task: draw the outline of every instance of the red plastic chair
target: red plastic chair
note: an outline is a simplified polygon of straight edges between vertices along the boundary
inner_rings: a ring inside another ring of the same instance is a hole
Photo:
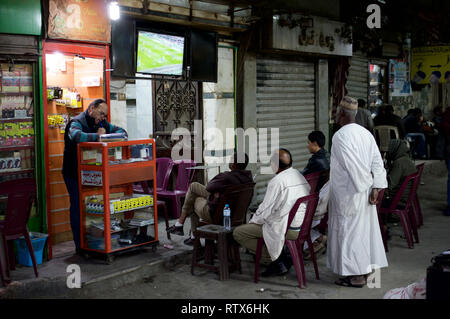
[[[322,172],[314,172],[316,173],[311,173],[304,176],[310,185],[311,189],[310,190],[310,194],[313,194],[316,190],[319,180],[321,173]]]
[[[413,199],[415,195],[416,191],[416,185],[415,180],[417,179],[418,173],[417,172],[407,176],[403,182],[399,190],[395,196],[389,208],[385,208],[381,207],[380,212],[383,214],[397,214],[399,217],[403,228],[404,234],[408,244],[408,248],[412,249],[414,244],[413,243],[413,235],[418,244],[419,241],[415,216],[413,208]],[[398,205],[401,198],[406,188],[409,183],[412,185],[404,208]]]
[[[188,190],[189,184],[192,179],[194,174],[194,170],[186,168],[197,166],[194,160],[180,160],[178,161],[174,161],[174,165],[178,166],[177,167],[177,176],[175,188],[173,191],[166,190],[162,190],[158,192],[158,197],[161,199],[167,199],[172,201],[172,206],[174,210],[174,217],[177,218],[181,215],[181,198],[185,196]]]
[[[163,190],[167,190],[169,179],[173,169],[174,163],[171,158],[162,157],[156,159],[156,172],[157,192]],[[142,192],[148,193],[148,190],[152,191],[153,185],[153,181],[148,182],[144,182],[144,181],[133,185],[133,191],[137,193],[144,193]]]
[[[416,193],[414,197],[414,210],[416,215],[417,221],[417,226],[419,227],[423,225],[423,217],[419,200],[418,195],[416,190]],[[416,181],[416,188],[417,190],[420,183],[421,179],[421,178],[425,164],[426,163],[423,163],[416,166],[416,168],[418,173],[418,177]]]
[[[387,235],[385,230],[383,221],[381,217],[381,208],[383,197],[384,197],[385,189],[381,189],[379,192],[377,200],[378,200],[378,203],[376,205],[377,212],[380,229],[382,235],[383,243],[385,248],[385,252],[388,252]]]
[[[27,226],[32,204],[36,197],[36,185],[34,179],[18,179],[15,180],[4,182],[0,184],[0,194],[7,194],[8,196],[7,211],[5,220],[0,222],[0,232],[4,243],[3,247],[6,258],[6,263],[5,267],[8,278],[10,278],[10,269],[15,270],[14,240],[24,236],[33,264],[35,276],[38,277],[37,265],[32,244]],[[6,285],[6,281],[3,277],[3,273],[0,268],[3,284]]]
[[[310,232],[313,218],[318,202],[318,193],[315,193],[299,198],[295,203],[289,213],[286,235],[301,203],[307,203],[305,215],[297,240],[285,240],[285,244],[288,248],[290,252],[300,288],[306,288],[306,280],[303,257],[303,247],[305,240],[308,244],[315,269],[316,278],[319,279],[319,276],[317,264],[313,246],[311,240]],[[259,237],[256,252],[255,267],[254,282],[257,283],[259,279],[259,265],[262,253],[262,249],[264,244],[264,239]]]
[[[174,164],[171,158],[162,157],[156,159],[156,169],[157,197],[161,191],[166,191],[168,186],[169,181],[172,171]],[[146,194],[153,194],[153,183],[150,187],[148,182],[143,181],[133,186],[133,192],[137,193]],[[169,226],[169,221],[167,209],[166,204],[163,200],[157,200],[157,204],[158,210],[162,210],[164,213],[165,223],[167,229]],[[171,239],[170,233],[167,234],[168,239]]]

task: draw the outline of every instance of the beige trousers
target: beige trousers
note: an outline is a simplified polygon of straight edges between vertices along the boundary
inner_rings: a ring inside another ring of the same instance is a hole
[[[185,213],[187,217],[191,217],[191,232],[193,233],[196,229],[198,225],[200,219],[204,220],[209,223],[212,223],[211,217],[207,200],[210,194],[207,190],[205,186],[197,182],[192,182],[189,186],[182,209],[182,213]]]
[[[233,234],[234,239],[243,247],[247,248],[251,253],[256,254],[257,243],[259,238],[263,238],[262,225],[258,224],[249,223],[238,226],[234,231]],[[262,251],[261,262],[264,263],[268,263],[272,261],[268,252],[266,245],[263,245]],[[299,232],[295,231],[289,230],[287,234],[286,239],[293,240],[297,239]]]

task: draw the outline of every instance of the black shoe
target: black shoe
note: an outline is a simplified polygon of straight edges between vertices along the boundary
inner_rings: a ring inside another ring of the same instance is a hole
[[[193,246],[194,244],[194,239],[193,239],[190,237],[188,238],[183,241],[185,245]]]
[[[263,277],[276,276],[280,276],[284,275],[289,272],[288,271],[287,267],[285,266],[283,262],[275,261],[268,265],[267,269],[260,275]]]
[[[177,235],[184,236],[183,226],[178,226],[172,225],[166,229],[166,232]]]

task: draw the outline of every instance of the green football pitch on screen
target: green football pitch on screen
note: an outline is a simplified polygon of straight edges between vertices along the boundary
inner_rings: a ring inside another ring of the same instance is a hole
[[[140,31],[138,37],[137,71],[141,73],[163,74],[174,75],[182,75],[184,41],[183,37],[160,34],[149,32]]]

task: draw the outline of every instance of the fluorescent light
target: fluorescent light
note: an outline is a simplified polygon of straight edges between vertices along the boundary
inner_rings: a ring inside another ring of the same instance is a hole
[[[120,9],[118,3],[115,1],[114,1],[109,4],[109,16],[111,20],[118,20],[120,17]]]

